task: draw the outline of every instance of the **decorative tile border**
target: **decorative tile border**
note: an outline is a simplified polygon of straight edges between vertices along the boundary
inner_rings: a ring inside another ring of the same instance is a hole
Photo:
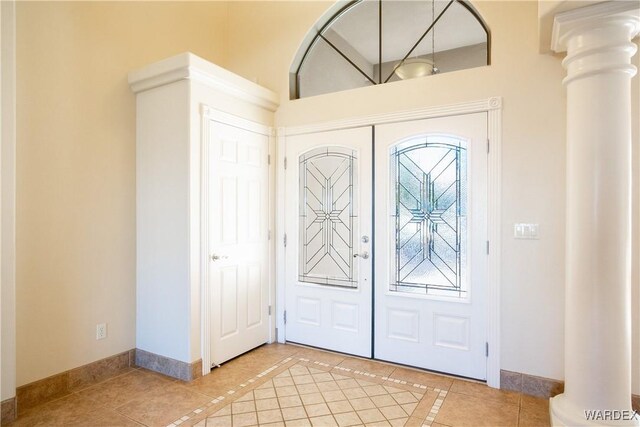
[[[407,381],[386,376],[382,376],[367,372],[311,360],[303,357],[296,358],[292,357],[288,357],[234,388],[213,399],[202,406],[197,408],[178,419],[167,425],[167,427],[176,427],[183,424],[194,425],[207,417],[208,413],[215,412],[211,410],[214,405],[222,404],[224,400],[238,397],[233,395],[247,387],[251,386],[248,390],[263,383],[260,380],[279,368],[288,368],[300,362],[323,367],[329,370],[335,369],[341,371],[363,376],[372,379],[377,379],[382,382],[389,382],[416,388],[427,391],[430,389],[438,394],[427,415],[419,417],[424,418],[422,422],[423,427],[431,426],[437,415],[448,392],[437,388],[433,388],[423,384],[407,382]],[[414,414],[410,414],[410,419]]]
[[[261,383],[261,379],[277,369],[287,365],[294,359],[291,357],[287,357],[278,363],[263,371],[245,382],[240,384],[236,387],[227,391],[219,396],[211,400],[204,405],[195,409],[178,419],[167,425],[167,427],[176,427],[188,421],[195,421],[194,418],[205,416],[210,412],[212,406],[221,403],[228,398],[236,398],[233,395],[247,387],[253,388]]]
[[[436,389],[433,390],[439,394],[435,401],[426,418],[423,423],[423,426],[430,426],[434,421],[448,392],[444,390]]]

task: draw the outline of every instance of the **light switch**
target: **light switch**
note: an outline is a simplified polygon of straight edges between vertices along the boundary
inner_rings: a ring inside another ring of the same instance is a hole
[[[514,226],[514,238],[519,239],[539,239],[539,225],[534,223],[515,223]]]

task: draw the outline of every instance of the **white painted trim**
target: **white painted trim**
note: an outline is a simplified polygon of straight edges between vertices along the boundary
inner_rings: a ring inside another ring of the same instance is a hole
[[[200,107],[202,117],[235,127],[270,137],[272,134],[272,128],[263,124],[256,122],[212,108],[202,103]]]
[[[224,93],[271,111],[275,111],[279,104],[279,97],[276,93],[212,63],[189,52],[185,52],[149,65],[129,73],[128,80],[132,90],[135,93],[187,79],[199,82],[219,92]]]
[[[211,322],[210,315],[210,295],[208,283],[209,273],[209,196],[209,153],[208,142],[210,139],[209,126],[209,118],[212,110],[202,104],[200,113],[201,115],[201,132],[200,139],[201,165],[200,208],[201,214],[200,219],[200,233],[201,257],[200,273],[201,337],[201,352],[203,376],[208,374],[211,369],[211,344],[210,329]]]
[[[15,318],[16,304],[16,148],[16,2],[13,0],[1,1],[0,23],[2,48],[0,63],[0,110],[1,150],[0,181],[1,185],[0,222],[1,235],[0,256],[1,271],[0,288],[1,318],[0,323],[2,331],[0,343],[0,356],[1,364],[0,401],[16,397],[16,322]]]
[[[358,127],[376,125],[415,120],[456,115],[488,111],[501,108],[501,103],[500,98],[489,98],[485,100],[433,107],[408,110],[397,112],[373,114],[354,118],[317,124],[285,128],[285,135],[287,136],[321,132],[325,131]]]
[[[271,127],[214,109],[202,103],[200,107],[201,125],[200,147],[201,159],[201,188],[200,209],[201,213],[200,226],[201,263],[200,268],[201,341],[202,374],[206,375],[210,372],[211,364],[211,322],[209,282],[209,179],[210,175],[209,166],[209,154],[208,142],[210,138],[210,122],[214,121],[263,135],[268,136],[270,146],[273,132]],[[270,263],[273,258],[272,252],[270,245],[268,257]],[[272,301],[270,297],[270,305]]]
[[[640,3],[632,1],[606,1],[604,2],[595,4],[560,13],[555,16],[552,32],[551,49],[557,53],[564,52],[568,49],[566,43],[574,32],[587,26],[592,27],[603,25],[604,20],[612,20],[621,19],[628,23],[633,21],[636,27],[640,29]],[[629,17],[633,20],[628,21]]]
[[[286,255],[283,240],[286,228],[285,219],[285,202],[286,172],[284,166],[286,149],[285,140],[285,128],[278,128],[276,132],[277,138],[276,181],[276,229],[274,235],[276,250],[276,315],[277,341],[281,343],[285,342],[286,329],[284,321],[284,316],[286,296]]]
[[[268,166],[269,170],[269,195],[268,199],[269,207],[269,231],[270,235],[269,248],[269,304],[271,308],[271,313],[269,317],[269,343],[274,343],[276,340],[276,320],[277,312],[275,311],[276,305],[276,252],[275,247],[277,240],[275,234],[275,224],[276,218],[275,214],[276,204],[276,155],[276,144],[277,142],[275,129],[271,128],[269,138],[269,145],[268,152],[271,160]]]
[[[488,203],[487,222],[488,238],[490,242],[490,248],[488,260],[487,319],[487,341],[489,345],[489,354],[487,360],[487,384],[494,388],[500,388],[500,361],[501,347],[500,343],[501,331],[500,313],[501,269],[501,176],[502,118],[502,98],[489,98],[489,104],[493,108],[487,111],[487,131],[490,147],[488,157]]]
[[[278,219],[278,238],[284,235],[285,214],[284,196],[285,186],[284,153],[287,136],[390,123],[482,112],[487,112],[487,131],[490,142],[490,150],[488,158],[488,237],[490,241],[490,251],[488,260],[487,313],[487,340],[489,344],[489,355],[487,359],[487,384],[494,388],[500,388],[500,297],[501,277],[500,273],[501,259],[501,184],[502,97],[492,97],[483,100],[396,112],[366,115],[355,118],[316,124],[278,129],[278,162],[277,175],[278,185],[277,189],[278,199],[276,215]],[[279,342],[285,342],[283,315],[284,311],[285,274],[284,249],[280,241],[277,246],[278,257],[276,257],[278,273],[277,281]]]
[[[2,290],[4,281],[1,280],[2,271],[3,271],[2,267],[3,253],[1,242],[2,242],[2,219],[4,218],[1,200],[4,193],[0,190],[0,332],[2,331],[2,321],[1,317],[2,309]],[[0,130],[3,129],[4,119],[4,107],[3,109],[4,100],[3,96],[4,92],[1,83],[4,79],[5,72],[3,68],[4,61],[2,59],[2,55],[0,55]],[[2,397],[2,357],[2,334],[0,334],[0,401],[5,401]],[[0,41],[4,40],[1,34],[4,29],[2,22],[2,9],[0,4]],[[0,189],[2,188],[4,168],[0,168]],[[4,146],[4,138],[0,137],[0,148]],[[0,149],[0,164],[1,166],[3,157]]]

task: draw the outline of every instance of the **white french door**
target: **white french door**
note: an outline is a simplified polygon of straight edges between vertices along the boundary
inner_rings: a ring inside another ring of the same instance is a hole
[[[371,358],[371,324],[372,302],[370,244],[371,233],[372,127],[359,128],[287,137],[286,144],[286,237],[286,340]]]
[[[478,379],[486,379],[487,303],[487,113],[464,115],[380,125],[368,127],[286,137],[286,206],[286,340],[362,356]],[[372,207],[375,214],[375,235],[371,235]],[[372,279],[375,287],[372,300]]]
[[[486,379],[487,199],[487,139],[486,112],[467,115],[423,120],[376,126],[375,195],[376,204],[375,247],[376,260],[375,279],[375,358],[478,379]]]
[[[269,210],[268,137],[262,134],[214,121],[209,123],[209,246],[210,331],[212,364],[217,365],[267,342],[269,338],[269,279],[268,232]]]

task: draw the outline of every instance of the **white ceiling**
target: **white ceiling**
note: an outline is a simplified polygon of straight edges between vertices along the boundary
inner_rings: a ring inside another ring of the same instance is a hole
[[[432,0],[384,0],[383,5],[383,62],[393,61],[403,58],[432,22]],[[378,0],[363,0],[335,21],[331,28],[373,65],[378,63],[378,35],[379,31],[378,12]],[[486,35],[481,25],[471,13],[456,1],[448,9],[435,26],[435,52],[486,42]],[[422,41],[412,56],[431,54],[431,32]],[[435,0],[435,17],[448,5],[448,0]]]

